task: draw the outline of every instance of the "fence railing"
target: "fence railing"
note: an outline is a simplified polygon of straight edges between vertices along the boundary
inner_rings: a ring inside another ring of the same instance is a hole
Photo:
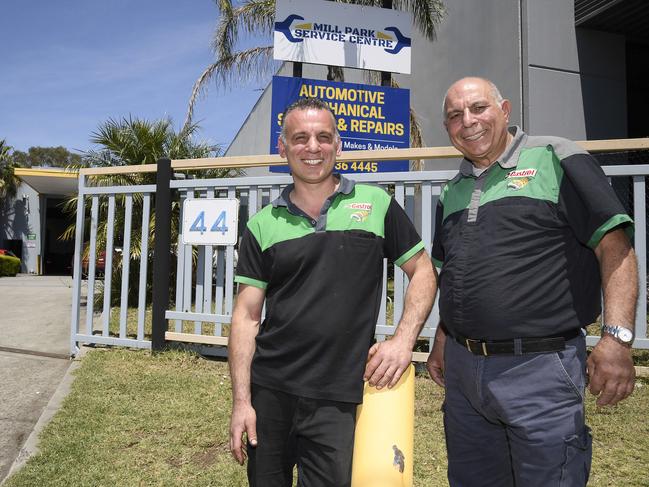
[[[76,353],[79,343],[87,343],[145,348],[151,348],[149,290],[152,285],[151,268],[161,256],[152,254],[151,240],[156,220],[151,208],[156,191],[155,184],[107,185],[105,178],[118,174],[145,175],[156,171],[157,165],[86,169],[80,171],[77,207],[72,315],[71,320],[71,353]],[[168,255],[175,262],[171,272],[175,277],[167,283],[174,292],[173,304],[163,315],[170,325],[164,336],[165,340],[207,345],[226,345],[236,291],[233,280],[236,264],[236,245],[223,247],[183,245],[179,231],[173,233]],[[635,247],[639,262],[640,292],[636,323],[636,348],[649,348],[647,333],[646,222],[646,179],[649,173],[649,139],[617,141],[593,141],[581,144],[592,152],[641,150],[647,164],[603,166],[605,173],[614,181],[623,181],[622,186],[630,188],[626,201],[635,218]],[[239,199],[241,224],[279,195],[282,188],[291,181],[290,176],[277,176],[170,180],[169,187],[175,195],[172,228],[181,229],[182,203],[185,199],[223,197]],[[418,171],[401,173],[349,174],[353,180],[379,184],[391,191],[418,228],[429,252],[433,237],[436,202],[444,183],[455,175],[457,171]],[[392,335],[402,313],[407,278],[398,266],[389,267],[385,261],[383,275],[383,295],[375,336],[380,340]],[[446,147],[379,151],[351,151],[342,153],[339,161],[403,159],[429,159],[459,157],[455,149]],[[240,167],[278,164],[283,162],[279,156],[265,156],[171,161],[173,171],[191,170],[197,173],[206,168]],[[431,343],[439,318],[436,304],[421,333],[421,339]],[[414,360],[425,360],[427,352],[413,354]],[[87,297],[84,311],[82,304],[84,286]],[[587,337],[591,346],[599,337]]]

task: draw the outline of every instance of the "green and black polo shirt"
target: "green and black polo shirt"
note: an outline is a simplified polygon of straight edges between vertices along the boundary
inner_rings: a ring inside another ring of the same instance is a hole
[[[241,241],[235,282],[266,289],[266,314],[257,337],[252,366],[252,383],[303,397],[358,403],[362,401],[362,378],[380,307],[384,256],[401,266],[423,248],[424,244],[403,209],[381,187],[362,184],[340,177],[339,189],[325,203],[317,220],[311,218],[288,199],[294,185],[287,186],[280,197],[250,219]]]
[[[632,223],[595,159],[572,142],[561,138],[528,136],[517,127],[512,127],[513,140],[499,161],[477,177],[469,160],[462,160],[459,174],[443,188],[437,208],[435,234],[432,257],[440,268],[440,316],[451,334],[477,339],[503,339],[550,336],[570,331],[594,322],[601,310],[600,299],[601,284],[598,262],[593,250],[608,231],[623,226],[631,235]]]

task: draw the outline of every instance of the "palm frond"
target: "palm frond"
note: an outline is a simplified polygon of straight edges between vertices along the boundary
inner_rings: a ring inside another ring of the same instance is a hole
[[[220,14],[220,18],[213,38],[212,47],[218,58],[229,56],[235,44],[238,35],[237,24],[234,20],[233,8],[231,0],[218,0]]]
[[[253,78],[269,76],[272,71],[273,63],[272,53],[273,51],[273,46],[262,46],[252,48],[234,53],[229,57],[220,61],[220,68],[217,72],[220,78],[220,82],[224,85],[229,82],[245,82]]]
[[[13,149],[13,148],[6,143],[6,139],[0,139],[0,163],[8,161],[10,156],[9,152]]]
[[[212,81],[219,87],[226,87],[235,82],[239,83],[248,81],[252,78],[267,77],[273,72],[274,62],[272,56],[273,46],[262,46],[236,52],[225,58],[220,59],[206,68],[194,84],[189,102],[188,110],[183,129],[192,122],[194,108],[199,96],[203,94],[208,83]]]
[[[236,46],[241,31],[245,34],[251,34],[257,37],[264,35],[271,36],[274,26],[275,0],[250,0],[238,7],[232,8],[231,2],[227,1],[222,2],[225,4],[221,10],[221,17],[212,42],[212,47],[218,59],[229,57]]]
[[[434,40],[436,36],[436,29],[446,14],[446,9],[442,0],[393,0],[392,9],[412,13],[413,23],[427,39]],[[382,7],[382,0],[334,0],[340,3],[379,7]]]
[[[337,66],[327,66],[328,70],[327,78],[328,80],[335,81],[344,82],[344,71],[343,67]]]
[[[19,178],[15,176],[14,169],[21,166],[15,159],[11,153],[13,148],[7,144],[5,139],[0,139],[0,210],[2,207],[2,201],[6,198],[13,198],[16,194],[20,182]]]
[[[423,134],[419,123],[417,114],[412,106],[409,107],[410,137],[410,148],[424,147],[424,143]],[[416,171],[420,171],[424,169],[424,160],[411,160],[411,170]],[[393,79],[391,81],[391,87],[396,88],[400,88],[398,82]],[[380,72],[373,72],[373,77],[380,79]]]
[[[200,95],[206,91],[206,87],[210,80],[214,77],[215,73],[221,65],[217,62],[210,65],[205,69],[194,83],[188,105],[188,108],[182,131],[184,131],[186,127],[192,124],[193,114],[196,103]]]
[[[64,231],[60,236],[59,239],[63,241],[73,240],[75,236],[76,232],[76,224],[70,224]]]
[[[446,15],[446,8],[441,0],[394,0],[393,8],[398,10],[409,11],[412,15],[413,21],[420,31],[427,39],[433,41],[436,37],[436,29]]]
[[[234,17],[238,24],[244,28],[246,33],[258,35],[263,34],[271,36],[274,28],[275,14],[275,0],[250,0],[235,10]]]
[[[367,84],[376,85],[380,85],[381,81],[381,72],[379,71],[369,70],[365,70],[363,74],[365,80],[366,80]],[[397,87],[399,86],[395,86],[393,87]]]
[[[410,147],[414,148],[417,147],[424,147],[424,141],[417,115],[412,105],[409,109],[410,129]],[[416,159],[411,161],[411,170],[416,171],[422,171],[424,168],[424,161],[420,159]]]

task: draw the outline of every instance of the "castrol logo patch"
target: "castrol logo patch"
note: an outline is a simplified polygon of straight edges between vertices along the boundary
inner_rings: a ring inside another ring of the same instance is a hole
[[[360,203],[351,203],[344,206],[352,211],[350,218],[351,220],[357,222],[365,222],[371,213],[373,205],[370,203]]]
[[[520,170],[515,170],[511,171],[507,174],[507,178],[532,178],[537,174],[537,170],[535,169],[522,169]]]

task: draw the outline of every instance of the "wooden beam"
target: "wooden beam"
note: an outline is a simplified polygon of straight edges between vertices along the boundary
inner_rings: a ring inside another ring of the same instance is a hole
[[[462,154],[451,146],[379,150],[345,151],[336,159],[341,162],[381,160],[402,160],[459,158]],[[192,159],[172,160],[172,170],[194,170],[220,168],[264,167],[285,164],[286,160],[277,155],[270,154]],[[576,143],[589,152],[607,152],[631,150],[649,150],[649,138],[638,138],[634,139],[621,139],[582,141]],[[156,172],[156,164],[124,166],[80,169],[80,174],[90,176]]]
[[[125,174],[146,173],[156,172],[157,168],[157,164],[142,164],[140,165],[118,166],[94,168],[83,168],[79,170],[79,174],[88,176],[109,175]]]
[[[617,139],[601,140],[581,141],[576,143],[589,152],[608,152],[615,151],[638,150],[645,150],[649,149],[649,138],[635,138],[633,139]]]
[[[239,156],[208,158],[194,159],[172,160],[172,168],[179,170],[187,169],[191,170],[209,168],[228,168],[251,167],[269,166],[286,164],[286,160],[277,155],[253,155],[249,156]]]
[[[168,341],[175,341],[189,343],[191,343],[228,346],[228,337],[213,336],[207,335],[201,335],[184,333],[172,332],[167,331],[164,338]]]
[[[28,168],[14,167],[14,176],[43,176],[61,178],[67,178],[78,179],[78,171],[65,169],[65,170],[45,168]]]
[[[413,352],[412,355],[412,361],[415,362],[426,362],[428,358],[429,354],[428,352]]]

